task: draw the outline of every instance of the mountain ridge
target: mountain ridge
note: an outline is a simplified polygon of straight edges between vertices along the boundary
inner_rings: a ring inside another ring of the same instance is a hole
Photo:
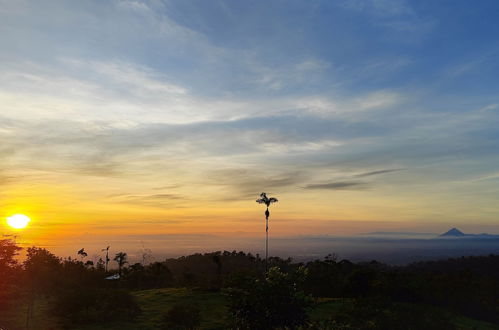
[[[464,233],[455,227],[444,233],[439,235],[439,237],[463,237],[469,235]]]
[[[437,236],[440,238],[499,238],[499,235],[490,234],[486,233],[474,234],[468,234],[463,232],[457,228],[454,227],[446,232],[439,235]]]

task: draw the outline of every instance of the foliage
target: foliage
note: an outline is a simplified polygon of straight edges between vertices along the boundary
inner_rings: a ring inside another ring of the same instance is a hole
[[[257,278],[250,276],[241,276],[237,284],[226,290],[229,301],[229,310],[234,327],[238,329],[271,329],[289,327],[294,327],[305,324],[308,320],[307,309],[310,305],[310,299],[302,292],[298,289],[299,283],[303,277],[301,271],[294,273],[283,273],[278,268],[274,267],[269,270],[266,278]]]
[[[199,328],[204,329],[227,329],[226,320],[226,297],[218,292],[185,288],[165,288],[161,289],[156,289],[134,292],[141,307],[143,312],[139,318],[139,322],[133,327],[129,329],[157,329],[160,324],[164,325],[164,312],[176,305],[194,305],[198,307],[200,311],[200,323]]]
[[[62,268],[61,259],[57,257],[44,248],[31,247],[27,249],[27,254],[26,259],[23,264],[25,271],[25,278],[27,285],[32,293],[43,294],[47,294],[54,291],[59,287],[62,276],[61,270]]]
[[[303,284],[306,291],[316,297],[338,297],[342,295],[345,279],[343,275],[344,271],[341,264],[336,262],[333,260],[327,260],[323,261],[317,260],[307,264],[307,275]]]
[[[184,329],[189,330],[198,328],[201,322],[201,318],[200,311],[199,307],[195,304],[191,304],[179,303],[170,308],[168,312],[164,315],[162,325],[162,329],[177,329],[179,330]]]
[[[272,204],[278,202],[278,199],[273,197],[268,198],[265,192],[263,192],[260,194],[260,198],[255,201],[260,204],[264,204],[268,207]]]
[[[106,322],[97,322],[85,324],[73,323],[68,327],[72,330],[109,330],[113,329],[128,330],[156,330],[162,319],[164,311],[177,304],[197,304],[201,311],[201,320],[200,329],[230,329],[230,325],[225,320],[227,312],[225,307],[226,297],[220,293],[203,291],[184,288],[169,288],[165,289],[155,289],[132,292],[142,310],[141,314],[135,320],[110,320]],[[353,329],[342,324],[340,328],[338,322],[331,322],[331,318],[334,318],[352,309],[355,300],[351,299],[336,298],[332,299],[322,298],[312,306],[310,313],[310,319],[313,324],[304,326],[303,329],[326,330]],[[60,323],[57,318],[53,318],[48,311],[48,300],[41,298],[36,303],[35,319],[32,324],[36,325],[36,329],[61,329]],[[8,313],[0,313],[0,325],[5,329],[24,329],[25,325],[26,311],[18,306],[24,306],[22,300],[15,300],[17,308]],[[460,330],[493,330],[498,328],[492,324],[454,315],[453,322],[457,324]],[[432,311],[431,306],[416,305],[410,304],[409,307],[414,306]],[[443,309],[433,310],[439,313],[447,313]],[[368,298],[367,302],[377,303],[376,299],[372,300]]]
[[[8,307],[8,302],[12,300],[12,298],[15,293],[14,291],[16,282],[15,280],[20,271],[17,260],[15,258],[18,253],[21,249],[20,247],[16,245],[15,241],[9,238],[0,239],[0,311]]]
[[[127,258],[127,253],[122,252],[118,252],[115,256],[113,260],[117,262],[118,264],[119,274],[121,275],[122,273],[122,269],[125,264],[128,263]]]
[[[360,268],[354,270],[346,277],[345,286],[343,290],[346,296],[355,297],[366,297],[370,295],[375,289],[376,282],[378,274],[374,269],[368,268]]]
[[[309,262],[305,265],[276,257],[269,258],[269,263],[276,268],[264,276],[264,262],[259,256],[235,251],[220,251],[174,258],[145,265],[138,263],[130,265],[122,264],[122,278],[118,281],[105,281],[104,260],[94,265],[90,262],[83,262],[83,249],[79,259],[60,259],[45,249],[33,247],[28,249],[25,261],[20,265],[14,256],[21,250],[11,239],[1,239],[0,244],[0,306],[8,300],[22,307],[26,321],[26,311],[35,318],[41,305],[45,306],[67,324],[88,324],[93,327],[100,321],[135,323],[125,318],[138,315],[137,304],[128,298],[131,290],[147,288],[186,287],[190,289],[163,289],[135,295],[146,309],[138,324],[152,323],[149,328],[153,328],[162,321],[160,312],[178,303],[199,303],[202,328],[208,323],[220,327],[227,313],[218,290],[225,288],[228,310],[233,326],[241,329],[308,326],[306,312],[309,306],[309,294],[318,301],[326,298],[344,302],[355,301],[353,305],[345,302],[343,310],[335,310],[320,318],[325,328],[382,327],[395,328],[397,324],[413,324],[430,329],[429,323],[439,324],[437,318],[441,310],[447,312],[499,324],[499,256],[470,257],[418,263],[401,267],[393,267],[376,262],[354,263],[333,257]],[[209,319],[214,312],[217,320]],[[118,293],[117,288],[129,290]],[[440,327],[449,326],[446,320]],[[211,300],[216,300],[217,304],[212,306]],[[358,323],[360,319],[370,324]]]
[[[364,329],[383,330],[387,329],[394,330],[417,330],[424,329],[447,330],[456,329],[451,321],[448,313],[430,308],[423,305],[400,304],[394,303],[384,298],[363,298],[361,299],[356,299],[353,304],[346,305],[336,313],[332,315],[331,319],[322,325],[329,325],[334,329]]]
[[[171,286],[173,285],[173,279],[170,270],[165,263],[155,262],[146,266],[139,263],[136,263],[125,269],[125,275],[123,279],[123,283],[126,287],[136,289],[142,289],[161,288]]]
[[[13,239],[9,238],[0,239],[0,271],[4,271],[8,268],[16,267],[17,263],[15,257],[22,248],[19,247]]]
[[[392,270],[384,274],[380,281],[380,294],[398,301],[429,304],[445,307],[468,316],[493,322],[499,323],[499,311],[498,307],[499,297],[499,256],[490,255],[481,257],[470,257],[429,262],[422,262]]]

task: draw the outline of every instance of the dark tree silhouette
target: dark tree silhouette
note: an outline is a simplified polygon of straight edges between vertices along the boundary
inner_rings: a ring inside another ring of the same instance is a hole
[[[257,203],[266,205],[265,218],[266,216],[266,250],[265,265],[265,269],[267,273],[268,265],[268,230],[269,226],[268,225],[268,221],[270,213],[269,210],[269,206],[274,203],[278,202],[277,198],[272,197],[268,198],[266,194],[267,193],[263,192],[260,194],[260,198],[256,200]]]
[[[14,285],[14,283],[18,277],[18,262],[16,257],[21,249],[21,247],[17,246],[15,240],[8,237],[0,238],[0,315],[2,309],[7,307],[8,303],[13,300],[10,296],[11,292],[11,289]]]
[[[61,276],[60,276],[62,267],[61,263],[61,259],[57,257],[44,248],[30,247],[27,251],[26,259],[23,263],[24,270],[26,275],[25,279],[26,281],[25,285],[27,294],[27,301],[28,305],[26,317],[26,329],[30,329],[34,313],[36,296],[41,296],[49,294],[54,291],[59,287]]]
[[[123,252],[119,252],[115,255],[114,260],[118,263],[119,271],[119,275],[121,276],[122,267],[127,263],[127,254]]]
[[[100,257],[96,263],[96,269],[100,271],[105,271],[105,263],[103,259],[101,258]]]
[[[15,257],[22,248],[18,247],[16,243],[13,239],[8,237],[0,239],[0,269],[5,269],[3,268],[11,267],[17,264]]]
[[[77,253],[77,255],[79,255],[80,256],[82,260],[88,256],[88,255],[84,250],[84,248],[80,249]]]

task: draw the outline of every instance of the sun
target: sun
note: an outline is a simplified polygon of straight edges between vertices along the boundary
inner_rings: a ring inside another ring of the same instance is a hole
[[[7,218],[7,222],[10,227],[17,229],[22,229],[26,227],[31,220],[28,216],[21,214],[15,214]]]

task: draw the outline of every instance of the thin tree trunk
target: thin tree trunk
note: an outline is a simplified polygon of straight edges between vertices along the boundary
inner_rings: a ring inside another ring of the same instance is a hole
[[[28,303],[26,322],[26,329],[29,330],[33,319],[34,302],[34,298],[33,295],[35,294],[30,294],[29,300]]]
[[[107,274],[108,268],[108,264],[109,260],[108,251],[106,253],[106,260],[105,271]]]
[[[31,301],[29,301],[28,304],[27,308],[26,321],[26,329],[29,329],[29,325],[30,313],[31,305]]]
[[[265,273],[269,272],[268,271],[268,228],[269,230],[268,221],[268,216],[266,216],[266,250],[265,267]],[[267,207],[267,211],[268,213],[268,209]]]

